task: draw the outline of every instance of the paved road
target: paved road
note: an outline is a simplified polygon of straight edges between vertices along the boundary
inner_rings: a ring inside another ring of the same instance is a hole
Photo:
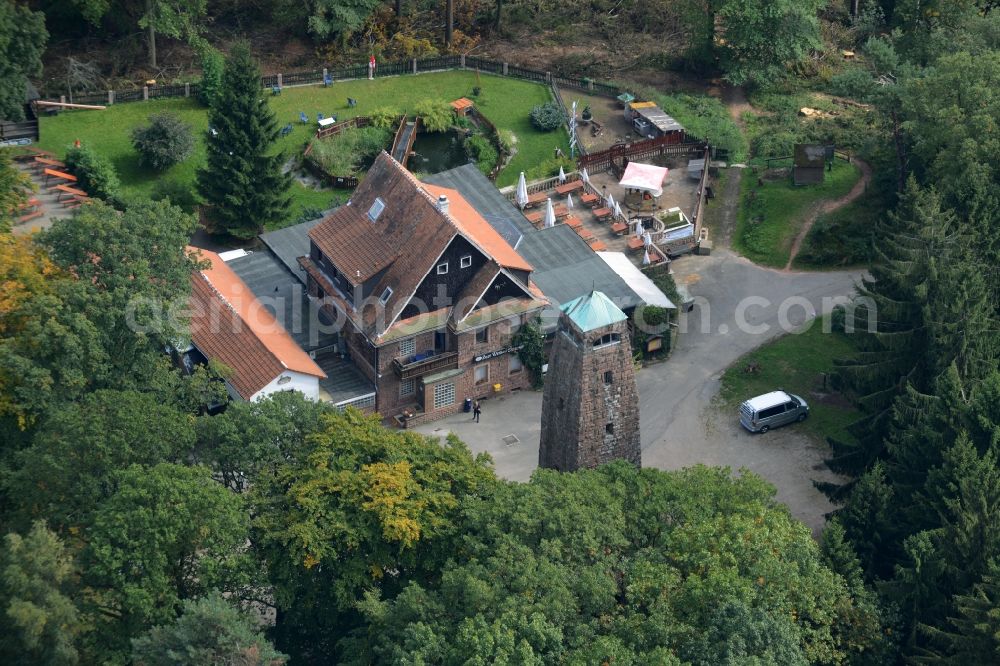
[[[824,496],[813,488],[812,479],[834,479],[822,464],[825,446],[811,441],[794,427],[776,430],[763,436],[751,436],[739,428],[735,414],[726,413],[713,404],[722,372],[742,355],[781,334],[786,327],[800,325],[832,307],[832,298],[850,295],[857,275],[845,272],[800,273],[761,268],[725,249],[706,257],[690,256],[676,260],[673,266],[678,283],[687,284],[698,303],[685,320],[687,331],[680,335],[678,346],[668,362],[642,369],[637,376],[641,407],[643,466],[673,470],[699,463],[729,466],[735,470],[745,467],[765,477],[778,488],[777,499],[789,505],[791,513],[817,531],[821,527],[824,513],[832,509]],[[476,452],[485,451],[493,455],[499,475],[514,480],[527,480],[537,464],[541,401],[541,393],[529,392],[484,402],[483,421],[477,425],[464,413],[417,428],[423,433],[440,435],[453,430]],[[510,445],[501,438],[513,434],[519,442]]]

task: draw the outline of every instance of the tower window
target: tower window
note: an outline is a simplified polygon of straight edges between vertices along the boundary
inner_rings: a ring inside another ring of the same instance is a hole
[[[614,424],[610,422],[606,424],[605,429],[605,433],[611,435],[609,434],[614,434]]]
[[[603,377],[604,383],[609,385],[613,383],[613,371],[605,371]]]
[[[593,340],[593,346],[594,348],[620,343],[620,333],[609,333]]]

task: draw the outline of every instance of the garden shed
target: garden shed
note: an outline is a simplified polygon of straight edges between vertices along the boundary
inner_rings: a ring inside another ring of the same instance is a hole
[[[826,159],[826,147],[818,144],[796,144],[794,150],[793,182],[795,185],[820,184],[824,181],[824,170]]]
[[[632,102],[625,107],[625,117],[630,120],[634,129],[641,135],[647,138],[655,138],[685,131],[683,126],[657,106],[654,102]]]

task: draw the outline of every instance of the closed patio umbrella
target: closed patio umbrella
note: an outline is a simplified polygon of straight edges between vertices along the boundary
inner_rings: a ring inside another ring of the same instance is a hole
[[[651,262],[650,256],[649,254],[648,247],[644,250],[644,254],[642,260],[642,265],[645,266],[649,265]]]
[[[608,195],[606,202],[606,206],[613,211],[614,211],[616,203],[613,197],[613,195]]]
[[[586,168],[583,168],[580,172],[580,177],[583,182],[589,184],[589,175],[587,172]]]
[[[574,203],[571,194],[567,194],[567,196],[566,205],[568,210],[572,210],[574,207]]]
[[[635,230],[635,234],[637,238],[643,238],[644,230],[641,220],[638,220],[636,224]]]
[[[544,225],[546,228],[553,227],[556,221],[556,217],[553,205],[550,198],[546,198],[546,210],[544,220]]]
[[[647,248],[651,245],[651,237],[650,232],[646,231],[643,236],[644,243]]]
[[[566,175],[562,166],[560,166],[559,173],[558,175],[560,183],[565,183],[566,181]]]
[[[619,203],[616,200],[614,208],[614,213],[616,217],[623,217],[623,213]]]
[[[516,202],[523,211],[529,200],[525,175],[523,171],[520,174],[516,190]]]

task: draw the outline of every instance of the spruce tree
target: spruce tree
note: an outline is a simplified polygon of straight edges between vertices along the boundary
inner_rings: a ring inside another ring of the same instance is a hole
[[[285,156],[273,152],[273,146],[279,134],[277,122],[262,92],[260,68],[252,57],[247,43],[241,42],[234,46],[226,63],[220,88],[212,101],[209,111],[210,129],[206,140],[207,166],[198,172],[198,190],[208,206],[207,216],[215,231],[243,239],[253,238],[269,223],[282,220],[290,204],[289,189],[292,176],[281,172]]]
[[[948,626],[943,628],[922,625],[920,629],[931,642],[933,647],[925,651],[921,651],[910,660],[916,664],[934,664],[960,666],[1000,662],[1000,564],[994,563],[968,594],[957,595],[954,600],[954,614],[948,618]]]

